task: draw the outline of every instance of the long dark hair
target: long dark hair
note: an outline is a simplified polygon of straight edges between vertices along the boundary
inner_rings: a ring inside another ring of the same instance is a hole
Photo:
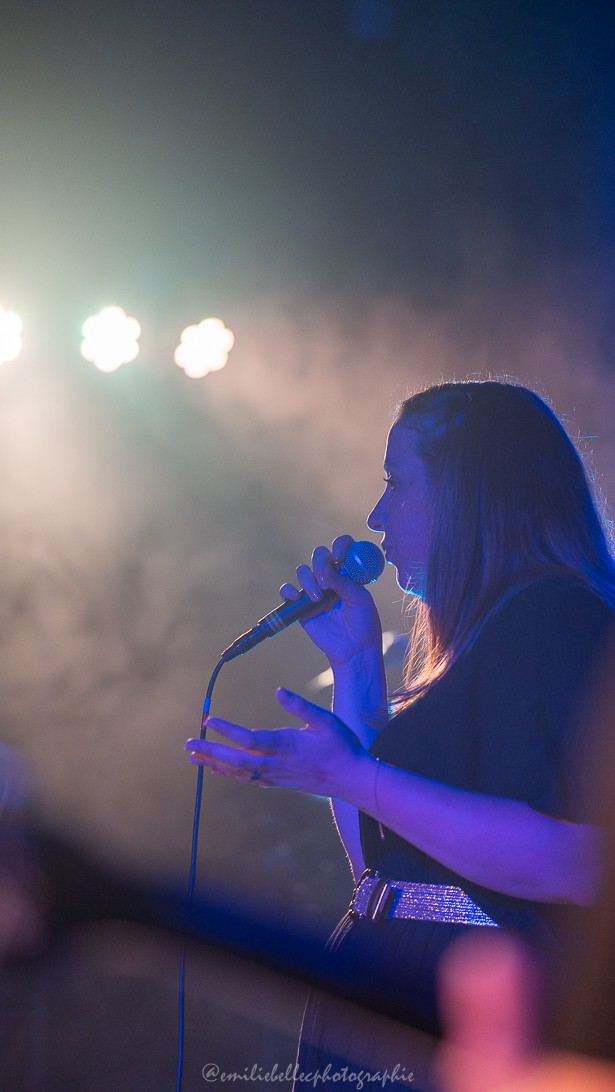
[[[479,380],[433,386],[408,398],[398,408],[396,422],[416,432],[418,452],[431,472],[436,493],[432,541],[428,560],[425,600],[418,604],[405,690],[399,694],[398,704],[406,704],[424,692],[472,644],[489,614],[520,586],[547,575],[567,574],[577,578],[615,608],[615,565],[581,457],[555,414],[539,396],[522,385],[501,381]]]

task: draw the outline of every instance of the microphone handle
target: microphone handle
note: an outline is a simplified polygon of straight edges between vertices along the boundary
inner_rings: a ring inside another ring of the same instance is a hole
[[[255,626],[238,637],[222,654],[222,658],[227,662],[247,652],[264,640],[279,633],[298,620],[306,620],[333,607],[340,597],[331,589],[324,589],[320,600],[314,601],[305,592],[298,600],[288,601],[273,610],[257,622]]]
[[[339,596],[331,589],[323,589],[320,600],[313,600],[305,593],[300,596],[298,600],[288,601],[273,610],[257,622],[256,628],[266,627],[271,630],[271,635],[278,633],[298,620],[305,620],[329,609],[339,600]]]

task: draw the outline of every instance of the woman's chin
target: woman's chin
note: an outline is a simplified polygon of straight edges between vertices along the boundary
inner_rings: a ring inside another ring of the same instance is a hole
[[[424,574],[414,572],[410,574],[398,569],[396,575],[397,584],[404,593],[418,598],[423,599],[425,595],[425,579]]]

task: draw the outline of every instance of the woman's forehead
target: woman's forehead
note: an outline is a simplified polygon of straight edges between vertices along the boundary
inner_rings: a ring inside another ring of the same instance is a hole
[[[395,422],[391,428],[388,435],[385,454],[385,466],[394,464],[398,466],[415,463],[420,459],[418,448],[418,435],[417,431],[399,422]]]

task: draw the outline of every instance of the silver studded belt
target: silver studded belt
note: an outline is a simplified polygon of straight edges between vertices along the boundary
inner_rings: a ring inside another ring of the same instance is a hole
[[[349,909],[352,914],[376,922],[389,919],[409,919],[456,924],[497,927],[497,923],[486,914],[461,888],[449,885],[418,883],[385,879],[377,871],[368,869],[362,876],[354,891]]]

